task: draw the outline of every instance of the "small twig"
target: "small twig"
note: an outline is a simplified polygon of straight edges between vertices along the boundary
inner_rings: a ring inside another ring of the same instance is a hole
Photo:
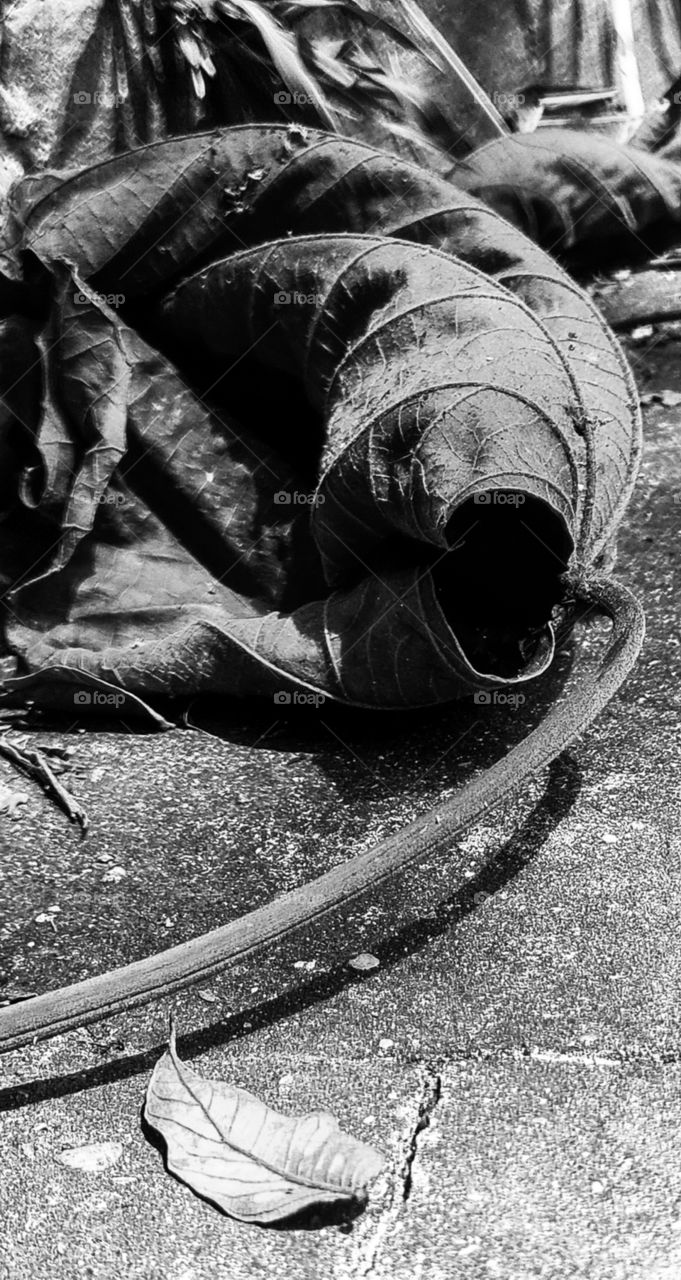
[[[26,752],[29,759],[34,762],[52,793],[64,808],[71,821],[77,821],[85,834],[89,826],[89,821],[86,811],[76,799],[58,779],[45,758],[39,750]]]
[[[22,769],[41,784],[47,793],[63,808],[70,820],[79,823],[84,835],[89,828],[89,820],[85,810],[57,778],[41,752],[34,750],[23,750],[8,742],[4,733],[0,738],[0,754]]]

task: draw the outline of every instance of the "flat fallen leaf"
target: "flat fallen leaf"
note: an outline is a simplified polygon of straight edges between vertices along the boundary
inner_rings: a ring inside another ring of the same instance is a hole
[[[64,1150],[57,1155],[57,1160],[67,1167],[85,1172],[101,1172],[115,1164],[121,1157],[123,1153],[123,1145],[119,1142],[99,1142]]]
[[[376,1150],[341,1131],[334,1116],[318,1110],[301,1117],[286,1117],[273,1110],[249,1092],[222,1081],[204,1079],[177,1058],[174,1030],[171,1033],[169,1049],[156,1065],[147,1092],[145,1119],[166,1139],[168,1168],[193,1190],[236,1219],[263,1224],[275,1223],[314,1206],[336,1204],[363,1205],[367,1198],[367,1186],[379,1174],[384,1160]]]

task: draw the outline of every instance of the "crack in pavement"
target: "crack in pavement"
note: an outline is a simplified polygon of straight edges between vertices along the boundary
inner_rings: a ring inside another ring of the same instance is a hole
[[[432,1115],[441,1098],[442,1092],[442,1085],[440,1073],[429,1072],[425,1079],[421,1099],[419,1104],[417,1120],[411,1132],[406,1159],[402,1167],[401,1174],[403,1185],[402,1199],[406,1202],[411,1194],[413,1178],[413,1167],[418,1153],[419,1137],[430,1124]]]
[[[397,1229],[411,1192],[414,1164],[418,1153],[420,1136],[430,1124],[432,1115],[441,1097],[442,1089],[440,1071],[424,1063],[426,1073],[423,1079],[420,1096],[416,1099],[417,1115],[397,1139],[398,1152],[394,1158],[390,1172],[382,1175],[383,1188],[375,1187],[371,1194],[381,1203],[378,1212],[355,1225],[355,1249],[347,1273],[348,1279],[359,1280],[375,1275],[388,1238]]]
[[[595,1045],[584,1051],[542,1048],[524,1043],[495,1050],[462,1046],[454,1053],[439,1055],[435,1061],[421,1061],[422,1083],[420,1095],[413,1099],[418,1113],[394,1140],[397,1149],[389,1170],[382,1174],[377,1186],[371,1191],[375,1209],[364,1220],[354,1224],[355,1242],[347,1271],[343,1270],[343,1280],[361,1280],[378,1275],[381,1260],[388,1242],[400,1228],[412,1193],[415,1166],[419,1155],[421,1141],[443,1096],[442,1073],[447,1066],[470,1062],[493,1068],[503,1062],[510,1062],[613,1069],[639,1064],[679,1064],[679,1052],[656,1053],[636,1047],[618,1051]],[[414,1258],[412,1272],[414,1279],[422,1274],[421,1265]]]

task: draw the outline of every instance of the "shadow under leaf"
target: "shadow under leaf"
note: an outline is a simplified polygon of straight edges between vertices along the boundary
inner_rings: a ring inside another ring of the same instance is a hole
[[[546,789],[530,813],[510,839],[488,859],[473,878],[468,880],[427,916],[400,929],[374,948],[383,973],[458,925],[489,897],[507,885],[536,858],[549,836],[572,809],[581,789],[581,772],[575,758],[565,752],[550,767]],[[209,1026],[181,1037],[179,1041],[184,1057],[191,1058],[236,1040],[245,1039],[259,1029],[273,1026],[294,1014],[298,1014],[352,986],[370,980],[374,974],[354,971],[343,965],[318,975],[302,985],[282,992]],[[158,1057],[160,1046],[139,1053],[73,1073],[0,1089],[0,1112],[9,1112],[44,1100],[61,1098],[144,1074],[152,1069]]]

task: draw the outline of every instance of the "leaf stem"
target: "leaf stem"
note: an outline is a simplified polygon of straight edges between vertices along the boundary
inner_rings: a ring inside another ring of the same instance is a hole
[[[601,660],[578,662],[572,689],[552,706],[542,721],[523,740],[455,796],[394,835],[303,886],[207,934],[127,966],[38,997],[0,1011],[0,1052],[7,1052],[136,1007],[204,980],[338,909],[347,914],[349,904],[411,866],[434,855],[449,856],[454,839],[491,806],[516,791],[525,780],[550,763],[586,727],[615,694],[637,660],[646,629],[642,609],[633,595],[616,581],[579,570],[571,574],[566,584],[574,599],[613,619],[609,641]]]

